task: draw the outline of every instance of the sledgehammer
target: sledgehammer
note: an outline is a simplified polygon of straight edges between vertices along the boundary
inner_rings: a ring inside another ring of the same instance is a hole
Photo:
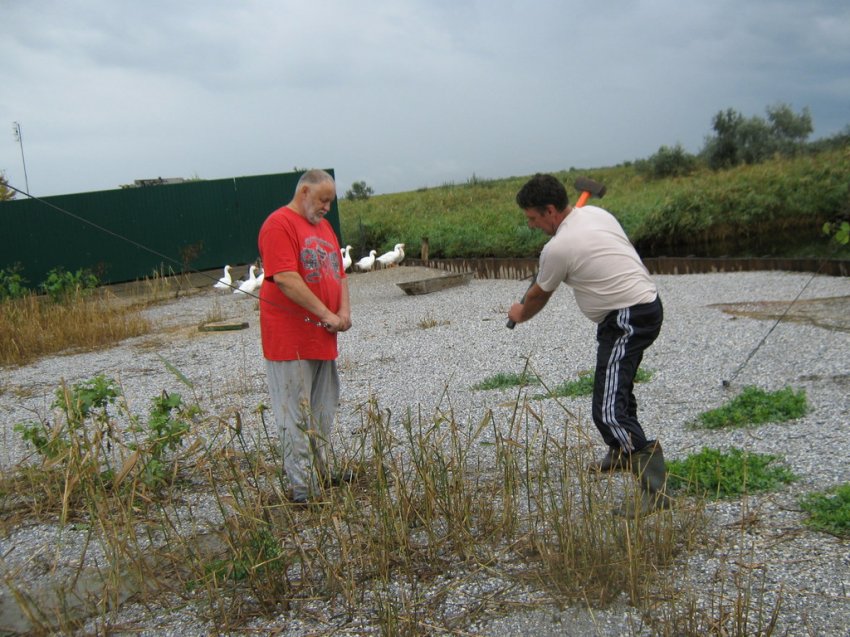
[[[606,194],[606,187],[602,184],[596,181],[586,177],[578,177],[574,184],[577,191],[581,193],[574,207],[583,207],[591,196],[601,199]]]
[[[586,177],[578,177],[574,183],[575,189],[581,193],[574,207],[583,207],[591,196],[602,199],[606,192],[606,187],[602,184],[596,181]],[[536,283],[537,273],[532,278],[531,282],[526,292],[522,297],[520,303],[524,303],[529,290]],[[506,327],[510,329],[514,329],[516,323],[509,319],[507,322]]]

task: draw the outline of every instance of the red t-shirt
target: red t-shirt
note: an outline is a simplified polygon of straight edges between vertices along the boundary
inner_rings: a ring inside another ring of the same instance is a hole
[[[265,275],[260,291],[260,320],[261,336],[264,358],[275,361],[298,360],[333,360],[337,358],[337,335],[316,324],[319,318],[289,299],[273,281],[273,275],[282,272],[297,272],[315,295],[335,314],[339,309],[341,294],[341,282],[346,276],[342,268],[340,248],[333,228],[325,218],[315,226],[293,210],[285,206],[270,214],[261,227],[258,239],[259,251]]]

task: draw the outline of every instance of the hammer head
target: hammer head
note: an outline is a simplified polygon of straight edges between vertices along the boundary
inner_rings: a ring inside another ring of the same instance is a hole
[[[586,192],[595,197],[601,199],[606,192],[606,187],[602,184],[596,181],[586,177],[578,177],[575,182],[574,185],[577,191],[581,193]]]

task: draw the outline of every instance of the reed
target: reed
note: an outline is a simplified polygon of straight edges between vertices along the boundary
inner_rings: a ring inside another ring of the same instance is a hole
[[[741,634],[770,635],[780,601],[767,598],[758,573],[737,580],[718,578],[718,589],[693,591],[682,567],[693,553],[720,551],[708,538],[701,496],[689,498],[674,509],[638,521],[613,518],[610,510],[635,487],[629,476],[595,476],[587,471],[595,435],[566,410],[559,419],[544,421],[523,384],[509,413],[486,411],[478,421],[461,422],[453,411],[449,389],[431,414],[412,407],[398,416],[381,407],[376,395],[359,405],[360,433],[339,446],[331,461],[335,469],[354,469],[355,482],[325,491],[315,504],[300,508],[287,500],[276,442],[262,405],[251,413],[201,414],[193,404],[156,396],[148,415],[131,414],[116,384],[101,378],[56,391],[65,408],[59,431],[41,431],[62,440],[0,479],[0,516],[7,525],[53,520],[86,527],[109,567],[93,569],[82,554],[74,578],[98,592],[82,604],[47,613],[42,598],[7,578],[34,630],[70,630],[93,618],[106,630],[115,612],[130,596],[152,603],[178,595],[194,600],[199,617],[224,633],[245,629],[255,619],[324,603],[338,610],[327,629],[357,621],[386,636],[461,633],[480,620],[516,605],[579,604],[601,609],[622,598],[651,617],[656,635],[722,634],[732,626]],[[213,502],[216,522],[200,524],[195,510],[202,499]],[[135,421],[135,429],[107,431],[110,423]],[[159,468],[152,481],[148,468],[155,458]],[[516,600],[515,588],[535,591]],[[486,595],[475,593],[486,583]]]
[[[43,297],[28,295],[22,298],[4,300],[0,305],[0,365],[23,365],[45,356],[68,351],[94,349],[132,337],[147,333],[150,328],[148,321],[142,317],[138,309],[123,307],[113,302],[109,292],[93,295],[74,295],[58,303]]]

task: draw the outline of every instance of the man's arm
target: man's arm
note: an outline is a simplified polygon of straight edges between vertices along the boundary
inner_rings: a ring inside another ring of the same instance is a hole
[[[527,292],[523,303],[516,303],[512,305],[508,313],[508,318],[516,323],[520,323],[529,320],[539,312],[546,304],[554,291],[550,292],[546,292],[536,283],[531,286]]]
[[[297,272],[290,271],[276,273],[273,278],[274,282],[285,295],[295,303],[316,316],[326,327],[330,332],[346,331],[350,326],[350,303],[347,282],[343,280],[342,295],[340,306],[340,313],[348,314],[345,318],[330,311],[318,297],[311,291],[302,278]]]
[[[341,279],[340,305],[337,314],[343,322],[339,330],[340,331],[346,331],[352,326],[351,317],[350,298],[347,278]]]

